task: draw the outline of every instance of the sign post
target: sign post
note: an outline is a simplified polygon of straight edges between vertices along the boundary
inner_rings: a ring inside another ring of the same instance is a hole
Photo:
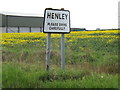
[[[61,68],[64,69],[65,65],[65,49],[64,38],[64,34],[70,33],[70,14],[69,10],[64,10],[64,8],[60,9],[58,9],[46,8],[44,14],[44,26],[43,31],[44,33],[48,33],[47,42],[46,57],[46,63],[47,71],[49,71],[50,67],[50,49],[51,37],[50,39],[51,33],[57,33],[61,34]]]
[[[65,65],[65,49],[64,38],[64,34],[62,34],[61,37],[61,67],[64,71]]]
[[[46,69],[49,73],[50,65],[50,49],[51,37],[51,33],[48,33],[47,39],[47,43],[46,54]]]

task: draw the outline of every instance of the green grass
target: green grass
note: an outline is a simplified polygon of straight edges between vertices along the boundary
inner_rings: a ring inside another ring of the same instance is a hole
[[[14,63],[3,63],[3,83],[3,88],[37,88],[118,88],[118,75],[113,75],[101,73],[102,74],[98,74],[94,72],[85,71],[81,70],[76,70],[76,71],[71,69],[69,70],[62,71],[61,69],[57,68],[51,68],[51,69],[50,73],[46,72],[47,71],[43,68],[40,68],[39,66],[31,64],[31,65],[18,64]]]
[[[65,55],[66,63],[71,64],[79,63],[84,62],[93,62],[98,65],[107,64],[117,63],[118,61],[118,39],[114,39],[114,41],[110,43],[108,43],[106,42],[110,39],[97,39],[93,38],[81,39],[77,39],[71,43],[67,42],[67,38],[66,37],[65,46]],[[45,61],[46,46],[40,46],[40,45],[39,41],[34,47],[33,44],[27,44],[20,46],[22,45],[16,45],[11,47],[7,46],[3,46],[3,61],[7,61],[9,60],[16,61],[20,61],[22,59],[24,61],[30,61],[31,55],[34,60],[40,60]],[[58,61],[60,61],[60,39],[54,39],[53,37],[51,45],[51,63],[58,64]],[[24,58],[21,58],[22,57]]]
[[[0,60],[0,88],[2,88],[2,62]]]
[[[34,43],[28,43],[23,45],[7,46],[3,46],[2,49],[2,62],[3,60],[2,69],[2,84],[3,88],[118,88],[118,58],[118,39],[114,39],[114,41],[109,43],[107,42],[112,38],[80,38],[75,38],[72,42],[68,42],[69,37],[68,39],[66,36],[65,41],[65,60],[66,66],[65,64],[65,69],[63,72],[60,68],[60,60],[61,56],[60,51],[60,39],[56,38],[52,38],[51,49],[51,58],[50,73],[46,72],[45,60],[46,54],[46,46],[40,46],[40,42]]]

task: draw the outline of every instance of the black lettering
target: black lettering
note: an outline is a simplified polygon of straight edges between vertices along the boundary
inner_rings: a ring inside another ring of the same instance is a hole
[[[66,19],[64,18],[65,14],[62,14],[62,19]]]
[[[52,13],[52,19],[54,19],[54,13]]]
[[[49,30],[65,30],[65,27],[49,27]]]
[[[58,23],[50,23],[50,26],[58,26]]]
[[[47,13],[47,18],[51,18],[51,13]]]
[[[67,26],[67,23],[59,23],[59,26]]]
[[[54,26],[53,22],[52,24],[51,22],[51,26]]]
[[[59,15],[59,19],[62,19],[60,13]]]
[[[58,19],[59,18],[59,14],[57,13],[55,13],[55,19]]]
[[[68,15],[69,14],[65,14],[66,20]]]
[[[51,27],[49,27],[49,30],[51,30]]]
[[[68,18],[68,14],[64,14],[63,12],[63,14],[57,13],[47,13],[47,18],[54,19],[67,19]]]
[[[50,23],[46,24],[49,25],[50,25]]]

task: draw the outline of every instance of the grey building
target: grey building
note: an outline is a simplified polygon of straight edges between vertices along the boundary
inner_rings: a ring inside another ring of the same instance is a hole
[[[28,16],[20,16],[10,15],[0,14],[0,28],[2,28],[0,32],[4,33],[8,33],[23,32],[41,32],[43,29],[43,22],[44,18],[42,17]]]
[[[118,3],[118,27],[120,30],[120,0]]]

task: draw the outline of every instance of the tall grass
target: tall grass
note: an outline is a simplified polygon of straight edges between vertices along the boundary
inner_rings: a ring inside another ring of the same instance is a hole
[[[70,34],[65,36],[65,69],[63,72],[60,68],[60,62],[61,58],[60,47],[61,49],[60,42],[60,38],[59,34],[58,36],[53,35],[52,37],[51,44],[51,56],[50,63],[51,61],[50,69],[50,73],[46,72],[46,64],[45,66],[46,60],[45,61],[46,56],[46,39],[45,35],[39,37],[39,33],[35,33],[38,35],[32,34],[13,34],[12,33],[13,37],[9,34],[7,39],[4,39],[4,43],[2,46],[2,56],[3,66],[2,64],[3,72],[2,74],[3,78],[3,88],[118,88],[118,42],[119,42],[117,37],[118,35],[117,33],[102,31],[97,32],[93,32],[95,33],[87,32],[72,33]],[[17,42],[18,39],[21,43]],[[84,34],[87,33],[89,34]],[[23,36],[25,37],[20,37]]]
[[[8,63],[3,63],[3,83],[3,88],[37,88],[118,88],[118,75],[102,74],[98,74],[93,72],[82,70],[71,70],[73,69],[62,71],[61,69],[57,68],[51,68],[50,74],[44,69],[31,64],[32,65],[27,65],[25,66],[24,64]]]

